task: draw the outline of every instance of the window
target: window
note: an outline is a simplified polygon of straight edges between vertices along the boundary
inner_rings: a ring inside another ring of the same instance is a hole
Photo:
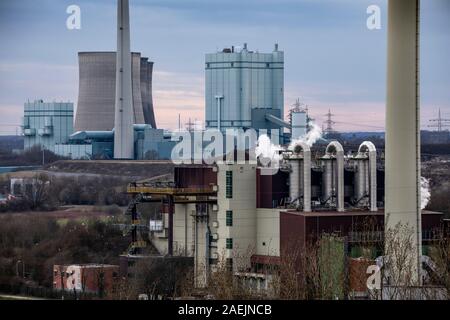
[[[231,210],[227,210],[226,213],[226,226],[230,226],[230,228],[233,224],[233,212]]]
[[[226,241],[226,248],[229,249],[233,249],[233,239],[231,238],[227,238]]]
[[[230,199],[231,197],[232,199],[233,191],[233,172],[231,171],[227,171],[226,174],[226,198]]]
[[[226,261],[226,266],[229,271],[232,271],[233,269],[233,259],[231,258],[227,258]]]
[[[270,64],[268,63],[266,63],[266,68],[269,68],[270,66]]]

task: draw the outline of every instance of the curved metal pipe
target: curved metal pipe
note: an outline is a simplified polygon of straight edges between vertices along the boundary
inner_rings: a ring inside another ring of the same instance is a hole
[[[360,159],[359,164],[363,164],[362,173],[360,173],[358,167],[358,175],[361,174],[368,175],[369,188],[370,200],[370,211],[375,212],[377,211],[377,171],[376,158],[377,154],[375,145],[369,141],[365,141],[359,146],[357,158]],[[365,158],[368,152],[368,166],[365,164],[366,162]],[[366,192],[368,188],[364,187],[364,192]],[[365,177],[363,181],[367,181]],[[364,184],[366,187],[366,182]]]
[[[294,146],[292,155],[290,157],[291,168],[290,181],[290,193],[291,201],[299,198],[302,192],[303,198],[303,212],[311,212],[311,152],[310,148],[305,142],[299,142]]]
[[[341,212],[344,211],[344,150],[341,144],[337,141],[331,141],[327,146],[325,152],[325,159],[331,159],[335,158],[337,165],[334,170],[335,183],[337,184],[337,211]]]

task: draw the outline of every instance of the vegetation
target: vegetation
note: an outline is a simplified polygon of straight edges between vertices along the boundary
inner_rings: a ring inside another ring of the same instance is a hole
[[[68,158],[59,156],[48,150],[42,151],[41,145],[37,145],[21,153],[16,154],[10,151],[0,150],[0,166],[38,166],[43,164],[43,160],[47,164],[60,160],[64,160]]]
[[[55,218],[49,217],[29,216],[25,219],[10,215],[0,216],[0,288],[21,284],[30,287],[40,287],[53,288],[53,265],[64,264],[98,263],[113,264],[118,264],[119,255],[125,251],[129,243],[129,239],[123,237],[122,233],[113,226],[115,218],[103,221],[94,218],[84,222],[70,221],[64,225],[60,225]]]
[[[27,182],[33,186],[25,191],[22,196],[14,200],[0,205],[0,212],[14,212],[35,210],[44,211],[50,211],[55,209],[62,205],[86,205],[109,206],[113,205],[122,206],[127,205],[129,200],[127,194],[125,193],[126,183],[123,179],[110,177],[95,178],[83,176],[79,177],[60,177],[52,176],[42,173],[37,173]],[[0,192],[9,193],[9,178],[0,179]]]
[[[166,258],[158,256],[153,257],[139,260],[129,270],[132,276],[116,284],[111,298],[119,300],[133,300],[137,299],[139,295],[145,294],[151,299],[163,299],[179,297],[185,292],[185,286],[192,288],[193,283],[189,281],[193,273],[192,260],[180,257]]]

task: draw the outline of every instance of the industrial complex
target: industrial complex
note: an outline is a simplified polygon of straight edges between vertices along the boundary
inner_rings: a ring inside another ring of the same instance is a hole
[[[47,104],[40,100],[26,104],[22,130],[25,137],[25,149],[40,145],[59,155],[73,159],[173,159],[172,150],[180,138],[173,135],[180,133],[157,127],[152,98],[152,81],[153,63],[139,53],[131,53],[130,46],[129,11],[128,6],[125,2],[118,10],[118,52],[82,52],[78,53],[79,67],[79,85],[78,104],[74,115],[73,104],[67,103],[72,111],[64,113],[67,125],[59,125],[56,120],[59,115],[43,114]],[[274,138],[277,144],[284,144],[307,134],[308,120],[307,112],[299,107],[290,112],[289,122],[284,120],[284,52],[275,44],[273,53],[263,53],[251,51],[245,43],[242,47],[234,46],[215,53],[205,55],[205,130],[218,130],[225,136],[230,134],[230,130],[256,130],[257,134],[265,134]],[[31,105],[47,122],[30,121]],[[188,128],[189,135],[200,129]],[[53,125],[59,133],[52,134]],[[227,148],[225,144],[222,153],[226,152]],[[55,124],[51,123],[55,117]]]
[[[344,150],[338,142],[332,142],[322,150],[320,156],[312,156],[310,148],[303,144],[298,144],[294,151],[284,151],[281,171],[273,175],[265,175],[263,167],[253,164],[184,165],[175,167],[173,184],[131,184],[127,190],[136,197],[130,205],[131,220],[135,222],[135,232],[129,254],[122,258],[129,259],[142,256],[143,243],[139,230],[146,229],[152,244],[164,255],[192,258],[198,287],[205,286],[210,272],[215,270],[218,264],[225,262],[238,278],[245,282],[256,282],[259,289],[268,289],[273,275],[269,270],[278,270],[283,261],[295,248],[306,249],[311,237],[318,239],[324,233],[338,235],[346,239],[342,244],[342,254],[356,259],[367,244],[375,249],[369,258],[374,262],[380,253],[374,248],[382,242],[385,217],[384,166],[372,143],[366,141],[353,156],[344,158]],[[443,219],[442,213],[423,211],[421,216],[423,241],[425,248],[437,238]],[[156,202],[163,204],[161,212],[153,216],[146,227],[141,224],[139,218],[139,203]]]
[[[85,277],[87,292],[96,292],[99,269],[106,274],[106,290],[112,290],[114,280],[133,276],[135,262],[156,259],[170,263],[177,261],[192,267],[195,287],[199,289],[207,287],[210,276],[224,264],[236,282],[262,294],[273,290],[277,274],[295,250],[305,252],[312,241],[319,241],[324,234],[331,236],[337,259],[332,262],[351,273],[361,268],[360,259],[364,255],[363,264],[372,264],[382,268],[386,262],[383,247],[386,233],[402,223],[412,228],[413,236],[407,239],[411,245],[408,252],[414,265],[412,279],[413,285],[434,285],[436,268],[427,258],[429,248],[439,237],[445,223],[443,213],[424,210],[421,201],[420,142],[418,68],[418,5],[416,1],[389,1],[387,110],[385,151],[378,148],[371,140],[350,146],[329,137],[322,137],[308,113],[299,103],[285,115],[284,53],[276,43],[272,52],[266,53],[251,50],[247,44],[227,48],[205,55],[205,127],[201,129],[169,130],[160,127],[155,116],[152,94],[153,62],[130,49],[129,0],[118,0],[117,52],[79,52],[79,93],[76,113],[72,102],[25,102],[23,128],[26,149],[38,146],[70,159],[131,160],[178,160],[172,152],[180,141],[180,131],[194,139],[199,134],[201,148],[209,144],[202,136],[218,134],[226,143],[207,159],[201,151],[200,160],[174,164],[171,181],[152,180],[131,182],[126,188],[130,201],[125,211],[130,224],[120,226],[123,235],[131,239],[129,248],[120,257],[120,266],[75,264],[68,266],[54,265],[54,288],[60,290],[81,290],[81,279]],[[249,132],[253,130],[259,136],[269,136],[268,153],[260,150],[262,142],[257,139],[252,143],[228,147],[230,132]],[[350,284],[340,287],[333,297],[346,300],[351,292],[361,298],[370,298],[367,288]],[[147,220],[142,217],[147,204],[158,205]],[[295,259],[293,269],[301,275],[305,267]],[[234,154],[243,151],[244,161],[235,161]],[[75,281],[68,287],[60,284],[68,279]],[[269,158],[270,166],[263,162],[263,156]],[[385,285],[402,285],[386,281]],[[193,145],[192,159],[197,152]]]

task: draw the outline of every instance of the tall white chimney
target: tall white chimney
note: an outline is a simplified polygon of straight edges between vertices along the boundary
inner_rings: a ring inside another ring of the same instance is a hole
[[[133,126],[134,120],[132,94],[131,52],[130,47],[130,33],[129,10],[129,0],[118,0],[118,14],[117,37],[117,51],[116,76],[115,120],[114,149],[114,159],[134,159],[134,131]]]
[[[412,277],[419,282],[421,247],[421,220],[420,187],[420,115],[419,92],[419,0],[389,0],[388,5],[387,100],[386,113],[385,206],[386,229],[393,229],[398,223],[411,229],[413,233],[410,255],[414,270]]]

